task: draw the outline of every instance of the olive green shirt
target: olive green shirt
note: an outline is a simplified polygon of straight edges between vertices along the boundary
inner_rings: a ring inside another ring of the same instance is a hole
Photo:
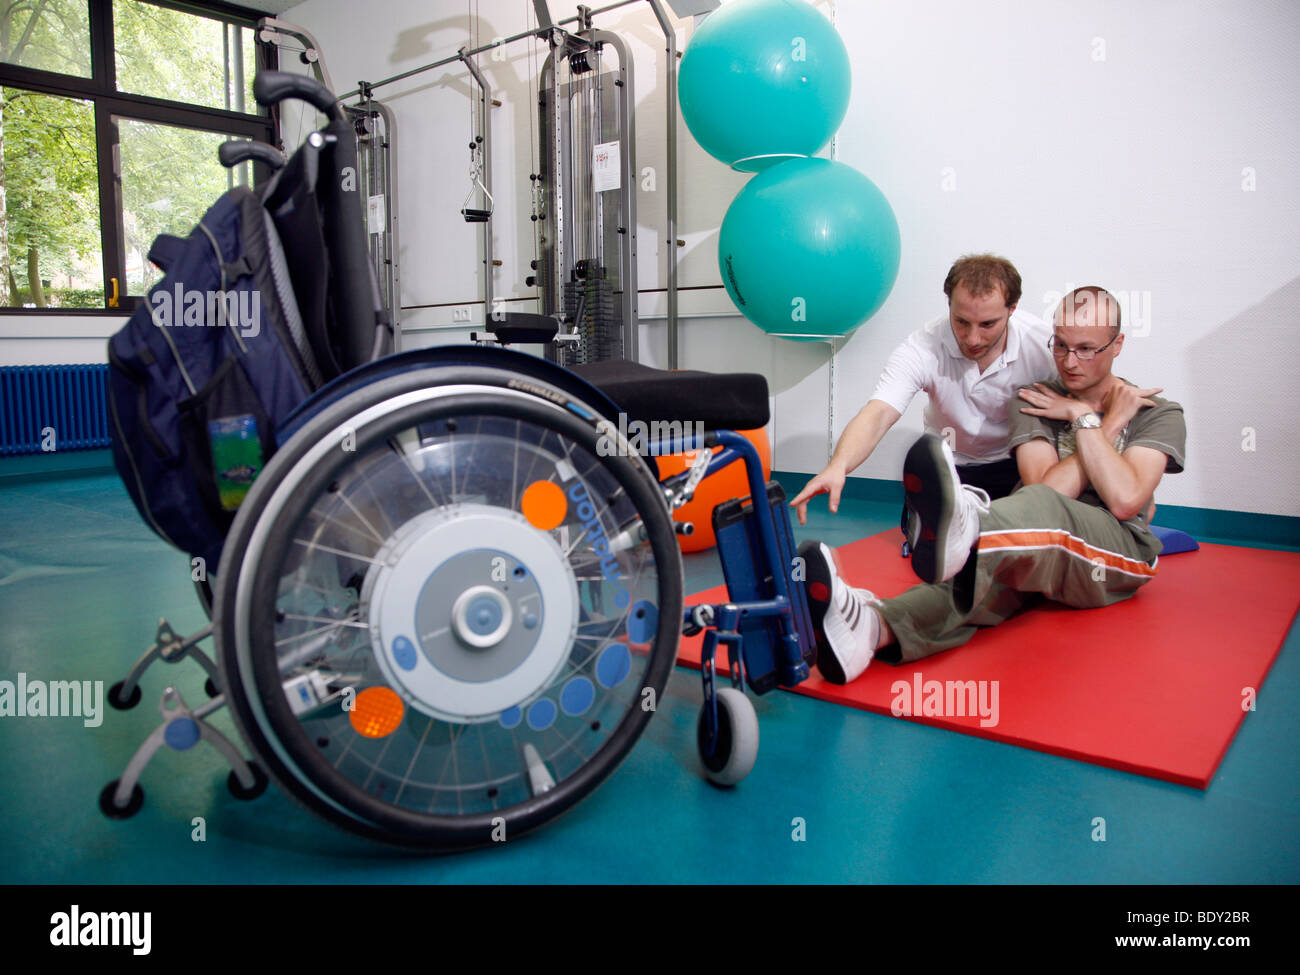
[[[1183,410],[1180,404],[1154,396],[1155,406],[1141,408],[1115,440],[1114,447],[1120,453],[1133,446],[1144,446],[1166,454],[1166,473],[1177,473],[1183,471],[1186,434]],[[1013,457],[1016,447],[1035,439],[1044,439],[1055,446],[1059,459],[1064,459],[1076,452],[1076,433],[1070,421],[1050,419],[1023,413],[1019,408],[1029,405],[1017,395],[1009,411],[1010,434],[1009,447]],[[1125,522],[1130,528],[1143,533],[1150,532],[1145,517],[1150,501],[1149,497],[1137,515]],[[1104,508],[1105,503],[1089,483],[1078,497],[1081,502]],[[1072,396],[1058,380],[1047,380],[1041,384],[1064,396]]]

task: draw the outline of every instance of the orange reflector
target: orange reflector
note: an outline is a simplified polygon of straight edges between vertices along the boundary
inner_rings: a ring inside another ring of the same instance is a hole
[[[390,688],[377,686],[367,688],[358,693],[355,700],[355,709],[349,712],[349,717],[354,730],[360,735],[370,738],[380,738],[388,736],[399,727],[403,719],[405,707],[399,695]]]
[[[558,527],[564,520],[567,513],[567,500],[562,488],[550,481],[535,481],[524,490],[521,503],[522,512],[531,525],[541,530],[548,531]]]

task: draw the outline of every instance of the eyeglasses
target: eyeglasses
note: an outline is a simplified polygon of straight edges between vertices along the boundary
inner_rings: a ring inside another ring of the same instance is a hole
[[[1096,354],[1102,352],[1116,341],[1120,334],[1116,334],[1107,344],[1099,348],[1080,348],[1072,349],[1062,343],[1054,336],[1049,339],[1047,344],[1054,357],[1064,361],[1072,351],[1080,362],[1084,362],[1092,360]]]

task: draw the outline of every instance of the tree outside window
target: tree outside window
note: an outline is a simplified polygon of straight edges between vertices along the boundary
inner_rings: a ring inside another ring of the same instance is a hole
[[[269,122],[257,112],[251,93],[256,51],[252,27],[223,16],[205,16],[138,0],[0,0],[0,307],[103,309],[107,278],[117,278],[120,295],[143,295],[160,275],[145,256],[159,232],[186,236],[218,196],[232,185],[251,183],[251,166],[227,172],[216,159],[216,147],[230,137],[270,136]],[[112,27],[106,51],[97,59],[92,47],[94,17]],[[104,186],[112,187],[111,200],[102,199]]]

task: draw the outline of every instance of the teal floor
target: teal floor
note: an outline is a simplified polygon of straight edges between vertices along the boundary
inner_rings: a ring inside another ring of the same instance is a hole
[[[645,735],[615,775],[566,816],[535,833],[489,850],[443,858],[421,858],[356,839],[314,819],[274,787],[252,803],[230,798],[221,761],[211,749],[160,753],[145,773],[146,806],[134,819],[115,823],[99,814],[96,796],[158,722],[157,700],[169,680],[192,705],[203,700],[201,672],[191,663],[155,669],[144,679],[145,702],[132,712],[107,711],[98,728],[70,718],[0,717],[0,883],[151,883],[850,882],[903,883],[1297,883],[1300,872],[1300,629],[1293,625],[1284,649],[1208,790],[1202,791],[779,692],[756,699],[763,743],[754,773],[735,790],[721,792],[701,779],[693,749],[700,692],[698,674],[678,668]],[[115,475],[0,486],[0,679],[118,680],[149,641],[160,614],[186,632],[205,622],[190,585],[187,562],[145,529]],[[833,520],[822,507],[797,534],[838,544],[896,525],[897,505],[846,500]],[[688,558],[687,592],[721,582],[714,554]],[[1106,842],[1091,837],[1096,816],[1107,821]],[[194,838],[196,818],[206,826],[203,842]],[[233,734],[228,717],[219,714],[216,725]],[[791,838],[801,821],[804,840]]]

